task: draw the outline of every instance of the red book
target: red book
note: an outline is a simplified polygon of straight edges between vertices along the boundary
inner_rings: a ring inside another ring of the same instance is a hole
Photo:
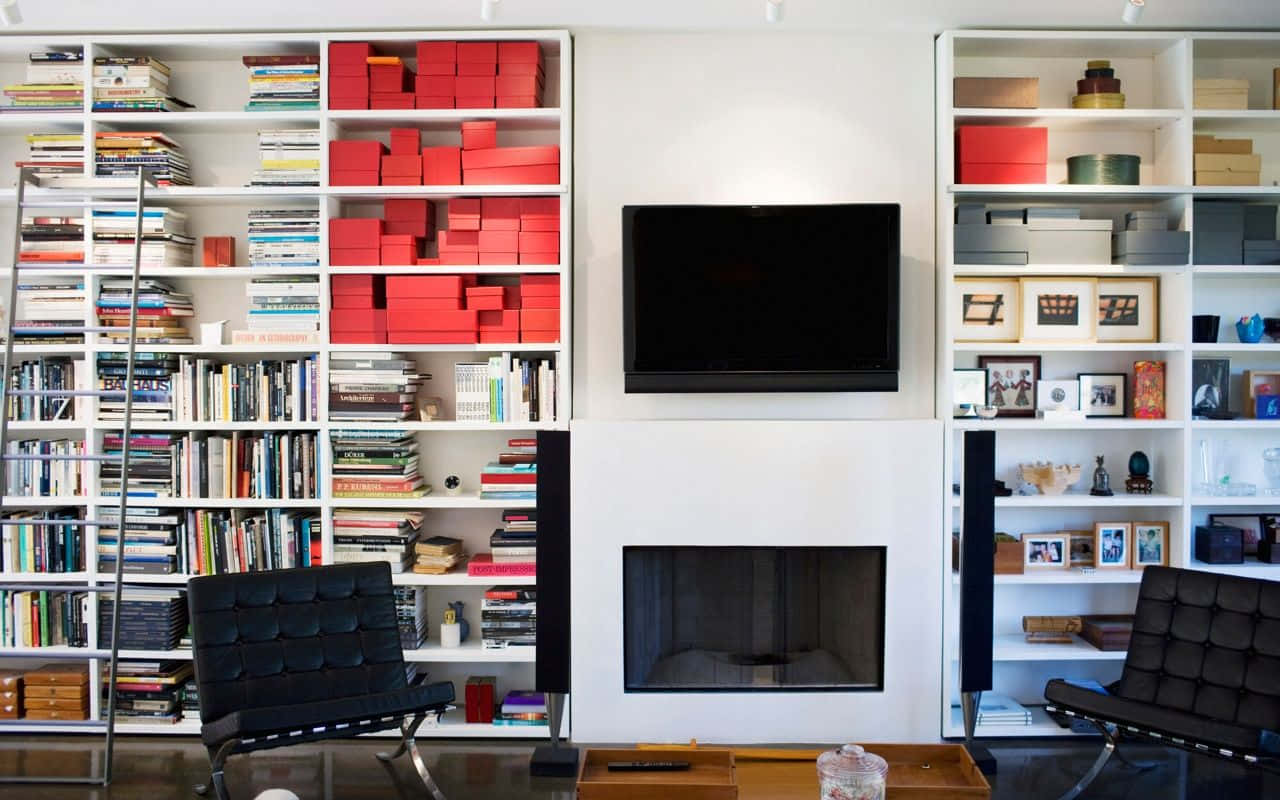
[[[522,562],[494,563],[490,553],[480,553],[472,556],[467,565],[467,572],[469,576],[484,577],[536,577],[536,562]]]
[[[514,448],[537,448],[537,438],[510,438],[507,443],[507,447]]]
[[[392,480],[378,480],[374,481],[350,478],[344,478],[334,477],[332,487],[334,492],[408,492],[418,488],[419,478]]]
[[[536,485],[537,477],[536,473],[490,473],[484,472],[482,475],[482,483],[491,484],[528,485]]]

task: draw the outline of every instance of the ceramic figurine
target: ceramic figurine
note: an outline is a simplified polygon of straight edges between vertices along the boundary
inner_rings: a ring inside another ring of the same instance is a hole
[[[440,644],[442,648],[458,648],[461,644],[461,629],[456,612],[451,608],[444,612],[442,624],[440,626]]]
[[[1129,458],[1128,467],[1129,475],[1125,483],[1126,492],[1132,494],[1152,494],[1152,482],[1149,477],[1150,469],[1150,461],[1143,451],[1134,451]]]
[[[1264,324],[1263,319],[1256,313],[1251,317],[1242,317],[1235,325],[1239,341],[1243,343],[1259,343],[1264,333]]]
[[[1090,495],[1095,496],[1112,496],[1113,492],[1110,488],[1109,475],[1103,465],[1104,457],[1100,455],[1096,457],[1096,466],[1093,476],[1093,483],[1090,491]]]
[[[445,478],[444,483],[446,494],[451,496],[455,496],[461,493],[461,479],[456,475],[451,474]]]
[[[1055,465],[1050,462],[1038,462],[1034,464],[1020,464],[1019,468],[1022,479],[1035,485],[1042,494],[1054,496],[1063,494],[1069,486],[1073,485],[1080,479],[1082,472],[1080,465]]]
[[[465,642],[469,636],[470,628],[469,623],[463,616],[464,601],[456,601],[448,603],[449,609],[453,612],[460,627],[460,642]]]

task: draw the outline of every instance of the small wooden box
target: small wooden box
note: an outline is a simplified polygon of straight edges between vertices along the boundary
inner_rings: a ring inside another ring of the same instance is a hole
[[[0,693],[14,691],[20,691],[22,686],[23,673],[18,671],[0,671]]]
[[[577,800],[738,800],[738,789],[733,753],[726,749],[605,749],[589,748],[582,755],[577,785]],[[610,772],[606,766],[612,761],[687,761],[691,765],[688,770],[665,772]]]
[[[1013,542],[995,542],[995,555],[994,574],[1023,574],[1024,568],[1025,544],[1020,541]]]
[[[72,664],[50,664],[24,673],[24,682],[27,687],[36,686],[87,686],[89,682],[89,674],[87,666]]]
[[[89,719],[87,710],[76,710],[50,709],[32,710],[28,709],[23,718],[30,720],[49,721],[62,720],[81,721]]]
[[[50,685],[26,684],[23,693],[24,699],[29,701],[36,698],[76,699],[88,697],[88,685],[80,686],[64,685],[60,686]]]
[[[958,77],[953,79],[953,107],[958,108],[1020,108],[1029,109],[1038,107],[1038,78]]]
[[[35,697],[28,696],[24,698],[23,705],[28,712],[34,710],[49,710],[82,711],[87,713],[89,696],[85,695],[77,698]]]
[[[205,236],[203,240],[203,266],[211,267],[234,266],[235,237],[230,236]]]

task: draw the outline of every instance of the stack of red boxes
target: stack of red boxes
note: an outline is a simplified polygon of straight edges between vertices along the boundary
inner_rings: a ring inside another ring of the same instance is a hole
[[[1046,182],[1047,147],[1047,128],[1038,127],[988,126],[958,126],[956,130],[956,182],[968,184],[1042,184]]]
[[[519,263],[520,213],[521,198],[486,198],[481,199],[481,217],[480,222],[478,264],[483,265],[514,265]]]
[[[496,81],[498,58],[497,42],[458,42],[457,47],[457,76],[455,80],[455,107],[460,108],[494,108],[496,99]]]
[[[415,108],[414,75],[398,56],[370,56],[368,60],[370,99],[369,107],[373,109],[411,109]]]
[[[558,342],[560,337],[560,277],[556,275],[522,275],[520,279],[520,341],[538,343]]]
[[[498,72],[495,84],[496,108],[537,108],[542,106],[545,77],[540,43],[531,42],[503,42],[498,45]]]
[[[386,234],[409,235],[429,240],[434,235],[430,203],[424,199],[386,199],[383,203],[384,230]]]
[[[331,186],[375,186],[379,184],[379,179],[384,157],[387,153],[386,147],[376,140],[330,140],[329,145],[329,180]]]
[[[473,344],[478,342],[478,312],[464,308],[464,288],[475,285],[475,275],[411,275],[413,276],[387,276],[387,342],[394,344]]]
[[[336,218],[329,221],[330,264],[336,266],[376,266],[380,264],[380,250],[385,229],[383,220],[375,218]]]
[[[461,151],[459,147],[440,146],[422,147],[422,176],[424,185],[441,186],[455,186],[461,184]]]
[[[415,78],[415,104],[418,109],[431,109],[454,108],[456,91],[455,78],[457,71],[457,42],[453,41],[417,42],[417,74]]]
[[[520,198],[520,230],[518,244],[518,258],[520,264],[538,264],[547,265],[560,263],[559,199],[555,197],[542,197],[538,198]]]
[[[391,147],[390,154],[381,156],[381,185],[421,185],[423,160],[419,150],[419,133],[418,129],[394,128],[390,132]]]
[[[496,147],[484,149],[463,150],[461,155],[462,167],[462,184],[467,185],[522,184],[556,184],[560,182],[560,155],[558,146],[524,146],[520,147]]]
[[[330,338],[332,343],[343,344],[388,343],[388,326],[386,304],[386,293],[382,275],[336,275],[331,277],[331,291]]]
[[[329,66],[329,109],[368,109],[370,100],[370,86],[368,60],[373,54],[372,46],[367,42],[330,42],[328,58]]]

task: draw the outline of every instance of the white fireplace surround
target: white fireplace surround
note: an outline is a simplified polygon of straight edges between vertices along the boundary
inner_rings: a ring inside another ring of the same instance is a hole
[[[691,739],[724,743],[818,743],[859,741],[935,742],[940,735],[942,543],[942,439],[942,425],[935,421],[586,421],[572,422],[572,732],[579,742],[676,742]],[[883,692],[727,692],[625,693],[623,686],[622,548],[626,545],[718,545],[723,546],[886,545],[885,687]]]

